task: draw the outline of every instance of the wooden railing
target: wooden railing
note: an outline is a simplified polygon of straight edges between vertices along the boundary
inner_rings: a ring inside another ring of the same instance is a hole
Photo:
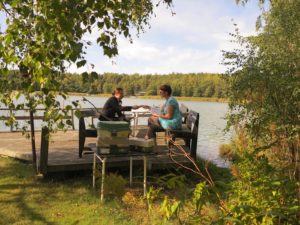
[[[23,115],[19,116],[17,115],[13,117],[17,120],[23,121],[30,120],[29,109],[25,109],[13,110],[5,108],[0,108],[0,120],[8,120],[13,114],[14,113],[18,111],[24,112],[24,114],[28,113],[28,116]],[[72,129],[75,130],[75,121],[74,123],[75,117],[75,113],[76,109],[71,109],[70,111],[70,115],[67,116],[63,119],[71,119],[72,125]],[[34,115],[34,120],[43,120],[44,118],[44,116],[40,115]],[[4,116],[1,116],[1,112],[3,111],[8,111],[8,115]],[[37,111],[45,111],[45,109],[43,108],[38,108],[34,110]],[[77,110],[90,110],[94,108],[92,108],[81,108]],[[12,132],[14,131],[13,126],[12,124],[10,127],[10,131]],[[60,108],[61,109],[58,109],[62,111],[66,109]],[[93,117],[91,122],[93,123],[94,118]],[[103,108],[98,108],[96,109],[100,110]]]
[[[33,156],[33,163],[37,170],[37,173],[45,175],[46,173],[47,175],[48,161],[49,139],[49,131],[48,127],[45,126],[41,127],[41,141],[40,152],[38,162],[36,159],[35,140],[35,136],[34,132],[35,128],[34,123],[35,120],[44,120],[44,116],[40,115],[34,115],[33,117],[33,121],[31,121],[31,128],[33,128],[31,131],[32,146]],[[5,120],[10,119],[14,112],[15,113],[19,111],[24,112],[24,114],[28,113],[28,116],[21,115],[21,116],[16,115],[13,117],[17,120],[30,120],[30,110],[28,109],[13,110],[5,108],[0,108],[0,112],[3,111],[8,111],[8,115],[4,116],[0,116],[0,120]],[[71,119],[72,123],[72,129],[75,130],[74,119],[75,109],[71,109],[70,111],[70,115],[67,116],[63,119]],[[90,110],[96,110],[96,109],[86,108],[77,109],[81,111]],[[45,109],[41,108],[37,108],[39,109],[35,109],[35,111],[45,111]],[[13,131],[13,127],[11,124],[10,129],[11,133]],[[92,117],[92,121],[91,121],[93,124],[94,120],[93,122],[94,117]],[[101,108],[96,108],[98,109],[97,110],[101,110]],[[61,108],[60,108],[59,110],[65,110]]]

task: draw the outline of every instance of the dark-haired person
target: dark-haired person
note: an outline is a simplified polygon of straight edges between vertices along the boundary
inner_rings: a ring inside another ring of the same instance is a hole
[[[170,86],[168,85],[162,85],[160,88],[160,95],[161,97],[166,99],[166,102],[162,105],[160,114],[153,113],[151,117],[148,120],[148,130],[145,139],[149,139],[155,137],[157,132],[169,129],[181,129],[182,123],[182,117],[177,100],[170,94],[172,94],[172,90]]]
[[[112,94],[113,96],[111,97],[106,101],[102,110],[102,114],[99,119],[102,120],[108,120],[121,121],[125,121],[129,122],[129,119],[125,117],[124,111],[130,111],[133,109],[137,109],[141,107],[145,108],[149,108],[148,106],[144,105],[124,106],[122,106],[122,98],[124,97],[124,93],[122,88],[116,88]]]

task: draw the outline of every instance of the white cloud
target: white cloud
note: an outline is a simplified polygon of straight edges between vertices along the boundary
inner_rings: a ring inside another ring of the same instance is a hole
[[[145,34],[141,34],[139,38],[134,37],[134,41],[131,45],[127,39],[119,38],[119,56],[112,60],[104,57],[101,48],[93,46],[89,48],[87,58],[89,62],[95,64],[95,70],[100,73],[105,72],[134,73],[160,73],[183,72],[225,72],[225,67],[219,64],[222,60],[222,55],[221,50],[233,48],[234,44],[229,42],[230,38],[229,33],[234,31],[233,21],[237,23],[242,34],[247,35],[255,33],[255,19],[258,14],[257,9],[253,6],[249,8],[236,7],[233,0],[228,2],[229,0],[211,1],[188,0],[190,1],[174,1],[176,16],[171,16],[171,11],[162,7],[158,8],[156,15],[151,22],[151,29],[147,30]],[[84,36],[86,40],[96,40],[96,33]],[[79,72],[73,64],[69,70],[73,72]],[[91,68],[86,67],[79,70],[81,72],[85,70],[90,71]]]

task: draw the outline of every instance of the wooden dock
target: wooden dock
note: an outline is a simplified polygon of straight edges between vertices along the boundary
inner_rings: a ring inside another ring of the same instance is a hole
[[[69,171],[92,170],[93,154],[84,154],[82,158],[78,157],[79,135],[78,130],[69,130],[65,132],[60,131],[52,135],[49,143],[49,147],[47,168],[47,172],[60,172]],[[32,160],[31,141],[24,136],[23,136],[21,132],[0,132],[0,155],[7,156],[26,161],[31,162]],[[169,156],[167,146],[163,144],[154,148],[155,154],[148,156],[148,160],[150,163],[152,169],[169,167],[175,164]],[[114,163],[109,163],[106,167],[127,167],[129,164],[129,156],[127,160],[117,161]],[[40,160],[41,132],[36,131],[37,161]],[[86,138],[85,146],[95,147],[96,138]],[[176,159],[182,163],[186,163],[188,161],[183,157],[176,157]],[[143,133],[141,129],[141,134]]]

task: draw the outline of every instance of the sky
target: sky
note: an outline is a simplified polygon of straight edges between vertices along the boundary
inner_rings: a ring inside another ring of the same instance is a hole
[[[257,1],[250,1],[246,6],[236,5],[235,0],[174,0],[174,6],[172,10],[176,15],[172,15],[171,10],[162,5],[155,9],[155,13],[150,22],[151,28],[146,28],[145,32],[138,37],[134,34],[132,45],[127,39],[120,37],[118,40],[119,55],[111,59],[103,55],[102,49],[96,45],[96,33],[85,35],[84,39],[94,42],[92,46],[88,47],[86,57],[88,64],[83,67],[78,69],[75,64],[68,67],[68,72],[78,73],[95,71],[99,73],[111,72],[131,74],[135,73],[144,74],[193,73],[222,73],[226,71],[226,67],[221,64],[222,60],[222,50],[227,50],[235,47],[231,40],[229,33],[233,33],[235,28],[233,24],[237,24],[242,35],[250,35],[255,34],[255,25],[256,19],[260,13]],[[0,22],[2,29],[4,25],[4,17],[0,14]],[[90,64],[95,66],[93,69]]]

